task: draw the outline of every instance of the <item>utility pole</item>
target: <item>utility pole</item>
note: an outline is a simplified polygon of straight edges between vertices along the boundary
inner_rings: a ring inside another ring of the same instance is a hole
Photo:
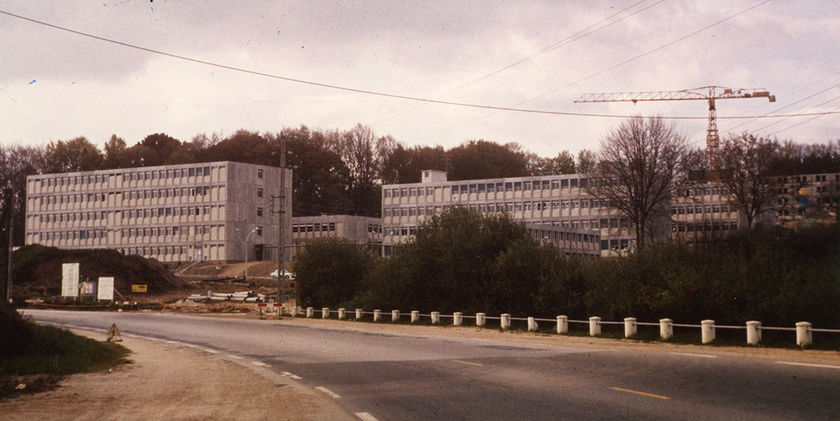
[[[286,288],[284,272],[284,265],[285,261],[283,240],[284,230],[284,221],[286,192],[285,188],[286,180],[285,174],[286,170],[286,137],[280,137],[280,181],[281,191],[279,197],[279,208],[276,212],[278,216],[277,261],[278,259],[278,301],[283,305],[286,300]]]
[[[8,229],[9,236],[8,241],[7,274],[6,281],[6,299],[8,302],[12,302],[12,286],[13,282],[12,277],[12,266],[13,244],[14,207],[14,195],[11,182],[9,182],[8,196],[9,198],[9,210],[8,214],[9,218]]]

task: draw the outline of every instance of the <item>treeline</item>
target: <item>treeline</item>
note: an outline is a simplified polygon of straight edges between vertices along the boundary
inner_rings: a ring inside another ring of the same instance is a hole
[[[381,184],[420,182],[422,169],[448,170],[450,180],[566,173],[573,173],[577,170],[574,156],[565,150],[553,158],[543,158],[524,150],[516,143],[501,144],[483,140],[471,140],[447,150],[440,146],[405,146],[389,135],[377,136],[370,127],[359,124],[348,130],[312,130],[306,127],[284,128],[276,133],[262,133],[240,130],[227,137],[200,134],[185,142],[163,133],[152,134],[130,147],[122,137],[112,135],[101,150],[85,137],[54,141],[42,146],[0,146],[0,245],[5,247],[12,198],[16,198],[14,215],[15,244],[22,244],[25,203],[25,179],[27,175],[219,161],[225,160],[274,166],[280,166],[281,138],[287,139],[287,165],[294,169],[293,188],[293,213],[297,216],[325,214],[346,214],[379,216]],[[585,150],[579,157],[585,161],[595,155]]]
[[[840,278],[840,225],[801,228],[795,231],[777,227],[742,232],[710,243],[690,245],[674,242],[659,242],[628,256],[608,259],[585,259],[562,256],[552,245],[543,246],[526,234],[524,227],[506,216],[484,216],[462,208],[454,208],[434,217],[418,231],[416,239],[400,247],[398,255],[385,259],[366,254],[361,247],[342,240],[327,239],[308,244],[296,263],[298,300],[301,306],[430,311],[498,314],[509,313],[518,316],[552,317],[563,314],[579,319],[595,315],[611,321],[635,316],[641,321],[654,321],[666,317],[682,323],[695,323],[708,318],[723,324],[742,324],[748,320],[761,320],[765,326],[791,326],[798,321],[809,321],[818,327],[840,328]]]

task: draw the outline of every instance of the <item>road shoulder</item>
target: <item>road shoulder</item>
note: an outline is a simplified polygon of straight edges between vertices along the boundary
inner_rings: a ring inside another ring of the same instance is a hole
[[[272,376],[270,370],[253,370],[244,363],[231,361],[223,354],[213,354],[181,345],[125,336],[123,344],[133,352],[129,357],[132,362],[105,372],[82,374],[68,376],[56,390],[22,396],[0,402],[0,413],[7,420],[57,420],[61,419],[94,420],[157,419],[284,420],[352,419],[347,413],[315,391],[278,376]],[[104,339],[104,334],[85,330],[73,331],[99,340]]]

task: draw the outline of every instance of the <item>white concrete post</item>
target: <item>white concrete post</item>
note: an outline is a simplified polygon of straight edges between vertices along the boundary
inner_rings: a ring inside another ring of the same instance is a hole
[[[456,326],[461,326],[463,322],[463,319],[462,312],[455,312],[453,315],[453,325]]]
[[[346,316],[346,312],[345,308],[339,308],[338,311],[338,318],[339,320],[343,320]]]
[[[702,320],[701,323],[701,340],[702,344],[707,344],[712,342],[715,338],[715,329],[714,320]]]
[[[798,322],[795,324],[796,328],[796,345],[803,348],[808,346],[812,344],[812,339],[811,322]]]
[[[664,318],[659,320],[660,326],[660,336],[661,340],[669,340],[673,335],[673,323],[672,319],[668,318]]]
[[[314,310],[313,307],[307,307],[306,312],[306,317],[308,318],[312,318],[314,314]]]
[[[362,319],[362,317],[363,309],[355,309],[355,319],[358,320]]]
[[[436,311],[432,311],[430,315],[432,325],[433,324],[439,324],[440,322],[440,313]]]
[[[392,312],[391,316],[392,322],[398,322],[400,317],[400,311],[398,310],[392,310]]]
[[[278,311],[278,317],[283,316],[284,314],[284,307],[281,305],[276,307]]]
[[[413,310],[415,311],[411,311],[411,323],[415,323],[419,321],[419,311]]]
[[[624,334],[625,338],[629,338],[637,334],[637,319],[632,317],[624,318]]]
[[[381,310],[375,308],[373,316],[373,321],[376,322],[380,320],[381,318]]]
[[[511,325],[511,315],[507,313],[505,313],[501,315],[500,321],[501,329],[505,330],[510,329]]]
[[[600,324],[601,318],[596,316],[593,316],[589,318],[589,335],[592,336],[597,336],[601,334],[601,326]]]
[[[292,317],[297,317],[298,315],[298,307],[296,306],[294,307],[292,307],[290,311]]]
[[[484,313],[476,313],[476,326],[479,327],[484,327],[486,324],[486,314]]]
[[[528,327],[528,331],[537,331],[538,329],[538,324],[535,319],[534,317],[528,317],[527,320]]]
[[[322,319],[326,319],[329,318],[330,313],[330,309],[326,307],[323,307],[322,310]]]
[[[568,333],[568,317],[563,315],[561,315],[556,317],[556,330],[558,334],[564,334]]]
[[[761,340],[761,321],[746,321],[746,328],[747,344],[752,345],[757,345]]]

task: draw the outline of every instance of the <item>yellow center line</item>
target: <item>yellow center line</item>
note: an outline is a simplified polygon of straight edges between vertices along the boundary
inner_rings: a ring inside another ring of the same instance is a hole
[[[635,394],[658,399],[666,400],[670,399],[669,397],[665,396],[659,395],[628,389],[617,387],[610,387],[610,389],[623,392]]]
[[[483,366],[483,364],[479,363],[472,362],[460,360],[451,360],[454,362],[467,365],[478,366]]]

